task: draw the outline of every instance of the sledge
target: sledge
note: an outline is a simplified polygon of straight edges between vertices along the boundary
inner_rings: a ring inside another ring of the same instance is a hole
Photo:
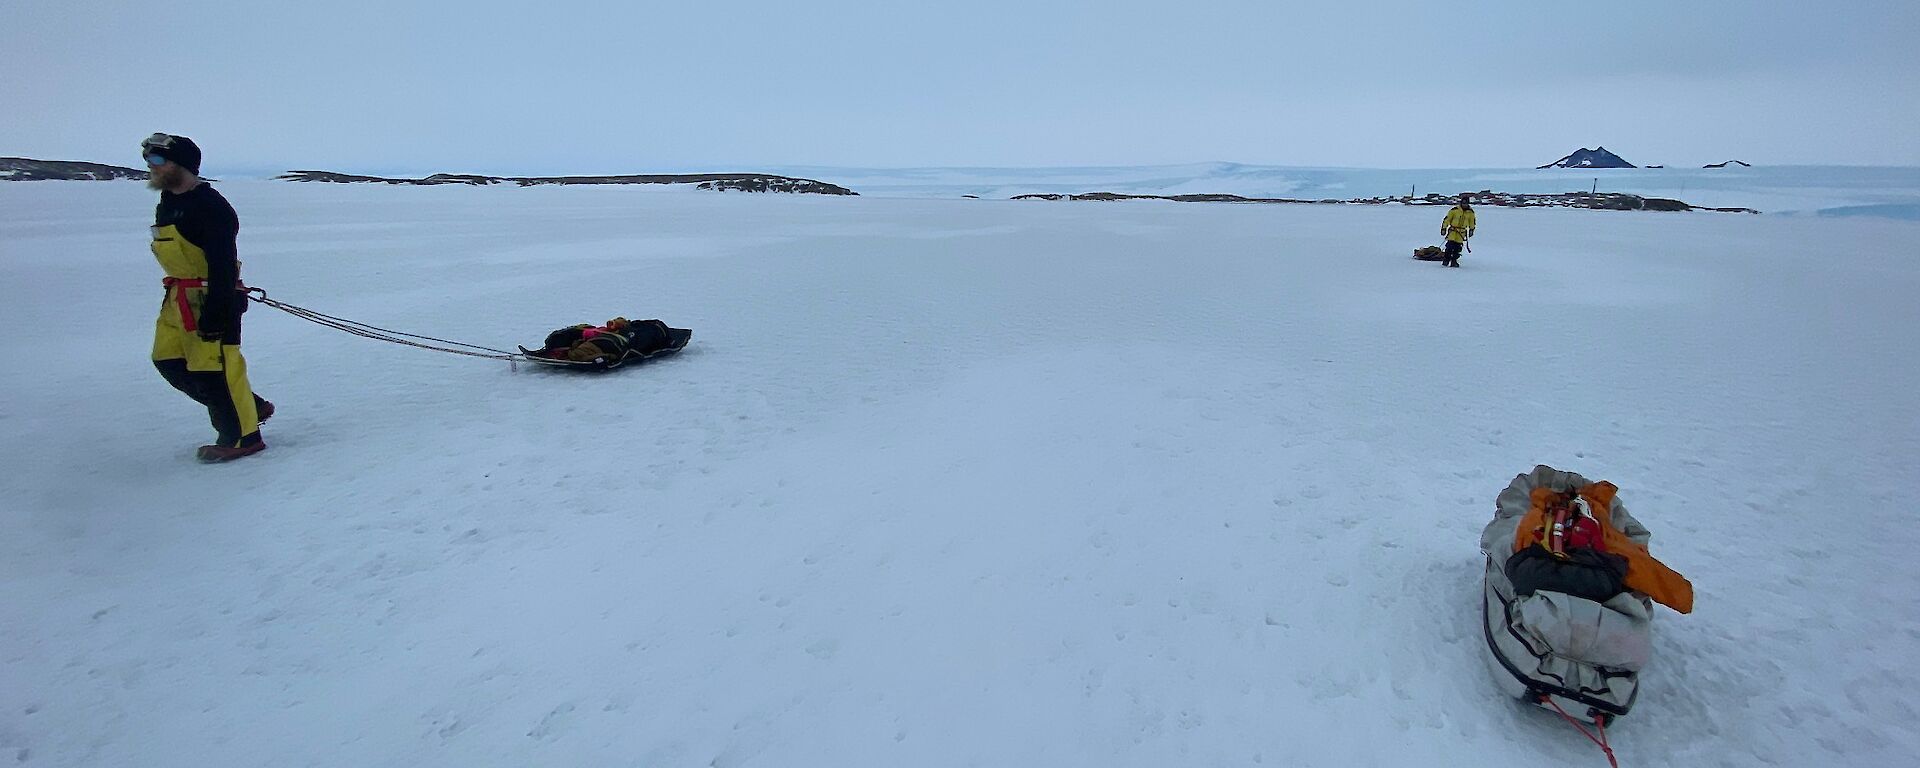
[[[600,371],[611,370],[632,362],[672,354],[684,348],[691,339],[691,329],[673,328],[658,320],[629,321],[624,318],[616,318],[601,326],[578,325],[556,330],[548,334],[540,349],[531,349],[523,345],[518,347],[521,357],[527,362],[559,368]]]
[[[1427,246],[1414,249],[1412,257],[1416,260],[1434,262],[1444,261],[1446,259],[1444,247],[1436,246]]]
[[[1482,604],[1487,664],[1498,686],[1506,695],[1559,713],[1577,726],[1581,720],[1601,728],[1632,710],[1640,690],[1640,675],[1651,657],[1653,602],[1658,601],[1684,613],[1692,610],[1692,588],[1686,579],[1652,558],[1645,548],[1651,533],[1621,504],[1611,483],[1593,482],[1578,474],[1542,465],[1517,476],[1498,496],[1495,518],[1484,528],[1480,547],[1485,557]]]

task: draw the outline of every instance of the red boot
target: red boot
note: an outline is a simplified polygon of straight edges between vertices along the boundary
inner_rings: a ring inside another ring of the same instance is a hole
[[[238,446],[220,445],[203,445],[197,449],[196,458],[203,463],[216,463],[229,461],[263,451],[267,446],[262,439]]]

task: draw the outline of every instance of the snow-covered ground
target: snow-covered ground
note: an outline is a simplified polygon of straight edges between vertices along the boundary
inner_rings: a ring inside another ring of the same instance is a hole
[[[796,197],[628,188],[401,188],[235,182],[220,185],[242,213],[245,276],[279,299],[387,327],[497,346],[537,342],[550,328],[626,314],[695,329],[682,355],[599,376],[524,369],[361,340],[257,306],[246,319],[252,380],[279,408],[263,455],[220,466],[194,464],[205,413],[163,383],[146,361],[160,274],[145,250],[153,195],[136,182],[0,184],[0,314],[8,323],[0,385],[0,764],[31,766],[1111,766],[1600,765],[1600,751],[1550,714],[1498,698],[1482,658],[1477,538],[1507,480],[1541,462],[1616,481],[1662,557],[1697,585],[1697,612],[1657,617],[1656,658],[1634,712],[1610,731],[1624,766],[1895,765],[1920,752],[1915,489],[1920,487],[1918,224],[1886,219],[1482,209],[1475,248],[1458,271],[1409,260],[1410,248],[1436,242],[1437,209]]]

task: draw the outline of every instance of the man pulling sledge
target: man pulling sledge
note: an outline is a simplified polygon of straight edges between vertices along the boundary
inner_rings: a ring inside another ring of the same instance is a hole
[[[1475,230],[1475,214],[1470,204],[1472,196],[1464,193],[1459,196],[1457,205],[1449,210],[1443,221],[1441,233],[1446,240],[1445,251],[1442,266],[1458,268],[1462,251]]]
[[[241,290],[236,241],[239,225],[235,210],[220,193],[199,177],[202,152],[188,137],[156,133],[141,143],[143,159],[150,170],[149,187],[161,192],[152,232],[151,251],[162,268],[165,298],[160,306],[151,357],[156,368],[169,384],[206,407],[217,436],[214,443],[199,447],[195,456],[202,462],[224,462],[256,453],[266,448],[258,426],[272,415],[275,406],[252,391],[241,349],[241,316],[248,302]]]

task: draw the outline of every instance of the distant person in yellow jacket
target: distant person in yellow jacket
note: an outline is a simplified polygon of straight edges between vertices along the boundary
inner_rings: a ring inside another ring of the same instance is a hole
[[[273,404],[253,394],[241,352],[241,316],[247,300],[241,289],[237,251],[238,216],[221,194],[199,177],[202,150],[188,137],[156,133],[141,143],[142,154],[150,173],[149,188],[161,191],[152,232],[151,250],[164,271],[164,296],[156,328],[151,360],[167,382],[207,408],[216,436],[214,443],[199,447],[195,456],[202,462],[225,462],[266,449],[258,425],[273,415]]]
[[[1460,267],[1459,259],[1467,241],[1474,234],[1476,222],[1475,214],[1470,204],[1471,196],[1463,193],[1459,197],[1457,205],[1449,210],[1443,221],[1441,232],[1446,241],[1444,258],[1441,265],[1448,267]]]

